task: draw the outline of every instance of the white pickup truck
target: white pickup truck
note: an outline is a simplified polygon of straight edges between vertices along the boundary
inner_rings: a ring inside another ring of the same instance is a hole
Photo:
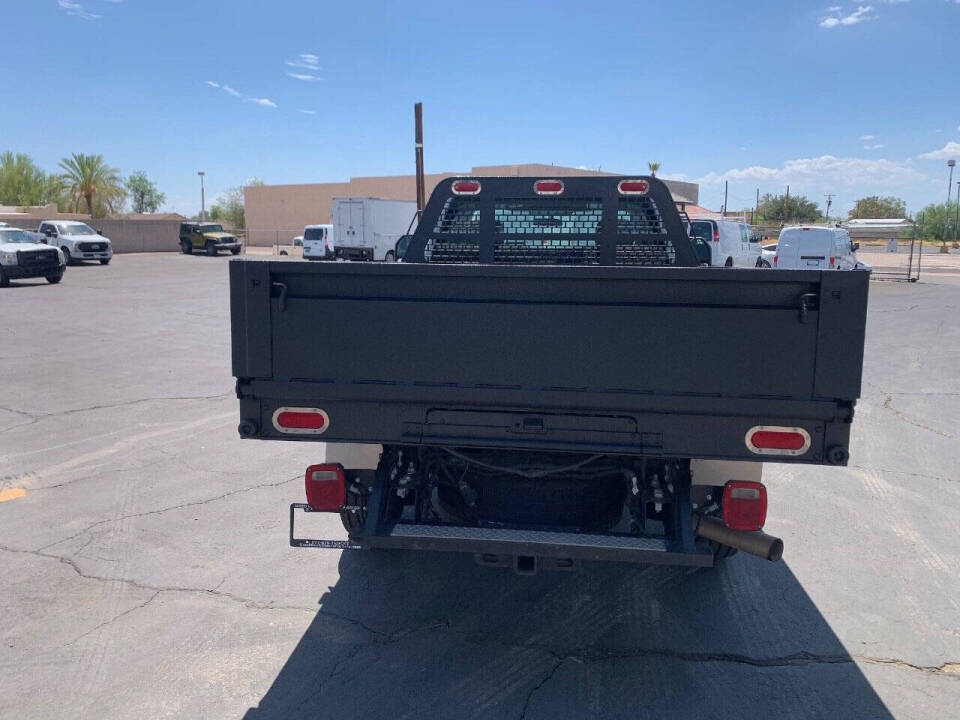
[[[86,260],[97,260],[103,265],[107,265],[110,261],[113,254],[111,241],[98,233],[88,225],[80,221],[51,220],[41,221],[38,230],[42,242],[60,248],[68,264]]]
[[[42,244],[35,233],[17,228],[4,226],[0,230],[0,287],[7,287],[12,279],[43,277],[51,284],[57,284],[62,278],[65,267],[65,258],[57,248],[51,248]]]

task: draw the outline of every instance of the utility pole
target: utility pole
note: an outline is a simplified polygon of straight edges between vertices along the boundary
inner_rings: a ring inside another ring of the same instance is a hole
[[[832,200],[833,194],[826,194],[825,196],[827,201],[826,204],[826,222],[829,226],[830,219],[829,221],[830,215],[830,208],[832,204]]]
[[[423,153],[422,103],[419,102],[414,105],[415,115],[415,151],[416,173],[416,190],[417,212],[418,221],[421,216],[425,205],[425,191]]]
[[[726,216],[727,211],[728,195],[728,181],[725,180],[724,200],[722,212],[723,216]]]
[[[949,208],[952,191],[953,182],[952,180],[953,172],[956,162],[954,159],[950,159],[946,162],[949,168],[948,194],[947,197],[944,229],[943,242],[944,247],[945,247],[949,230]],[[941,251],[946,252],[946,249]]]
[[[953,245],[955,249],[958,245],[958,229],[960,229],[960,181],[957,181],[957,204],[956,217],[954,231],[954,240]]]
[[[205,171],[198,171],[198,176],[200,177],[201,185],[201,205],[200,220],[202,223],[205,219],[205,196],[204,181]]]

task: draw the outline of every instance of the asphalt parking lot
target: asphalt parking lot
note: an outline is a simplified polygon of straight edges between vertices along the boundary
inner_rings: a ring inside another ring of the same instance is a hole
[[[741,554],[716,571],[586,564],[580,572],[525,576],[477,567],[464,556],[294,550],[287,545],[287,505],[301,500],[303,467],[323,459],[322,445],[239,441],[230,364],[226,257],[119,254],[110,265],[70,268],[59,286],[24,281],[0,292],[5,324],[0,355],[0,718],[245,718],[255,720],[306,718],[846,718],[951,718],[960,709],[960,270],[932,273],[916,284],[872,284],[863,390],[847,469],[768,465],[764,475],[771,497],[767,529],[785,539],[784,561],[772,564]],[[329,516],[316,531],[342,538],[339,519]]]

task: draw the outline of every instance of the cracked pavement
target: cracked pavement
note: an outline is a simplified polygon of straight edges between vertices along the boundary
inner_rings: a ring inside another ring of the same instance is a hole
[[[741,555],[714,571],[585,563],[581,571],[524,577],[480,567],[458,555],[297,550],[287,547],[287,505],[302,498],[301,469],[324,456],[320,444],[239,441],[230,370],[226,259],[169,255],[118,255],[110,266],[71,267],[60,286],[23,283],[1,292],[9,323],[0,362],[0,489],[22,488],[25,495],[0,504],[0,670],[4,679],[0,717],[40,718],[284,718],[774,718],[948,718],[960,707],[960,442],[960,321],[960,277],[928,275],[921,284],[873,283],[863,399],[858,406],[850,467],[842,469],[768,465],[763,476],[770,490],[769,530],[785,540],[784,561],[775,565]],[[310,516],[303,530],[334,539],[345,536],[336,517]]]

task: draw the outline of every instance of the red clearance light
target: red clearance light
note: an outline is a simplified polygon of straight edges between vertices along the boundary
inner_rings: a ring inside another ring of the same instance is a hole
[[[564,185],[562,181],[556,180],[539,180],[534,183],[534,189],[537,194],[544,195],[558,195],[562,193],[564,189]]]
[[[457,195],[475,195],[480,193],[481,187],[480,182],[475,180],[460,180],[452,182],[452,192]]]
[[[275,428],[279,431],[286,434],[320,434],[326,431],[329,425],[329,418],[326,412],[319,408],[293,407],[280,407],[273,414],[272,422]]]
[[[794,427],[770,426],[755,426],[746,432],[745,442],[749,450],[755,454],[797,456],[805,453],[810,449],[811,441],[809,433],[802,428]]]
[[[646,194],[649,189],[649,182],[641,179],[631,179],[629,180],[623,180],[618,183],[618,191],[622,194],[630,194],[639,195]]]
[[[338,464],[319,464],[310,466],[306,469],[305,478],[305,487],[307,502],[314,511],[337,512],[346,504],[346,486],[344,468]]]
[[[733,530],[750,531],[760,530],[764,526],[767,509],[767,492],[763,483],[732,480],[725,483],[722,504],[722,518],[724,525]]]

